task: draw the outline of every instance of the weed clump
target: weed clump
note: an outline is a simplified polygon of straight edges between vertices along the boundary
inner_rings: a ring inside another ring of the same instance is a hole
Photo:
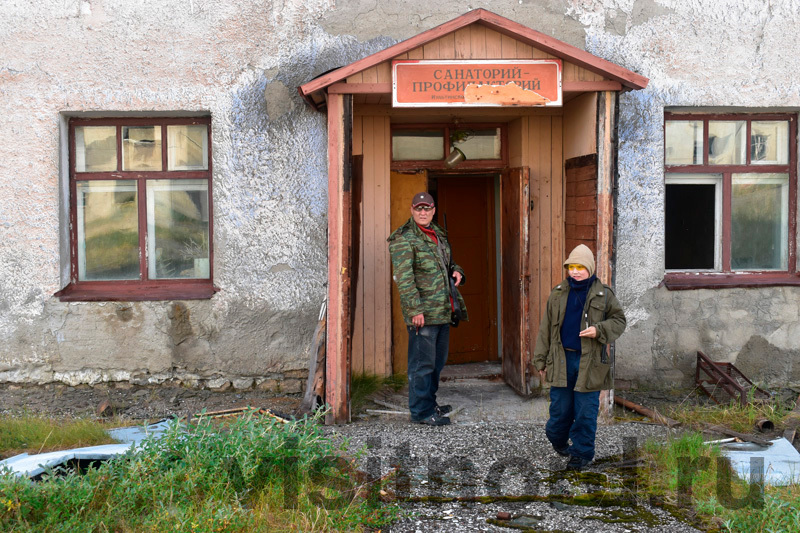
[[[221,426],[204,417],[189,427],[174,423],[162,437],[145,439],[140,448],[82,474],[72,471],[51,470],[37,483],[18,478],[7,472],[0,474],[0,531],[204,531],[275,531],[290,530],[313,531],[356,530],[363,526],[378,527],[391,521],[397,514],[395,506],[387,506],[370,496],[376,494],[356,472],[353,460],[343,455],[343,447],[335,445],[320,432],[316,419],[281,425],[273,419],[247,415]]]

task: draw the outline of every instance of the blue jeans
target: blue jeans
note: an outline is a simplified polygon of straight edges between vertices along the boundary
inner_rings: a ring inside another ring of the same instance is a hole
[[[408,353],[409,409],[413,420],[419,420],[429,417],[435,412],[437,391],[441,372],[447,360],[449,345],[449,323],[440,325],[426,325],[418,329],[412,326],[406,326],[409,334]]]
[[[546,425],[546,435],[555,448],[562,449],[567,448],[568,454],[590,460],[594,458],[596,433],[600,391],[588,392],[578,392],[573,389],[577,379],[580,361],[580,354],[576,352],[567,352],[567,387],[551,387],[550,392],[551,403],[549,411],[550,417]],[[568,439],[572,440],[572,445],[568,447]]]

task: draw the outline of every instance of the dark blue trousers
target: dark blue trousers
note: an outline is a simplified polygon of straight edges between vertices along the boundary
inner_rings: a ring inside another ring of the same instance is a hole
[[[576,456],[589,460],[594,458],[596,433],[600,391],[590,392],[578,392],[574,390],[580,363],[580,355],[576,352],[567,352],[567,387],[551,387],[550,392],[551,403],[549,411],[550,417],[546,425],[546,434],[553,446],[559,449],[567,448],[570,455]],[[568,438],[573,443],[568,447]]]
[[[409,334],[408,353],[409,407],[412,419],[419,420],[429,417],[434,413],[436,405],[436,394],[438,390],[441,372],[447,360],[449,345],[449,323],[440,325],[426,325],[418,329],[412,326],[406,326]]]

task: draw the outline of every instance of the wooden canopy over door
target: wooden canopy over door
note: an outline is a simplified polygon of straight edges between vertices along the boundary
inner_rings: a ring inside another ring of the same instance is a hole
[[[529,271],[530,173],[527,167],[510,169],[504,172],[501,179],[501,241],[502,259],[501,280],[502,302],[502,374],[505,382],[521,395],[529,394],[526,372],[530,358],[529,326],[530,316],[529,289],[531,280]]]

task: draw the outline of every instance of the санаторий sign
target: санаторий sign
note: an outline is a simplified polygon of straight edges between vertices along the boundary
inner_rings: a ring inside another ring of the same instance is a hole
[[[393,107],[504,106],[562,106],[562,64],[560,59],[543,59],[539,60],[483,60],[477,61],[455,60],[397,60],[392,62],[393,80]]]

